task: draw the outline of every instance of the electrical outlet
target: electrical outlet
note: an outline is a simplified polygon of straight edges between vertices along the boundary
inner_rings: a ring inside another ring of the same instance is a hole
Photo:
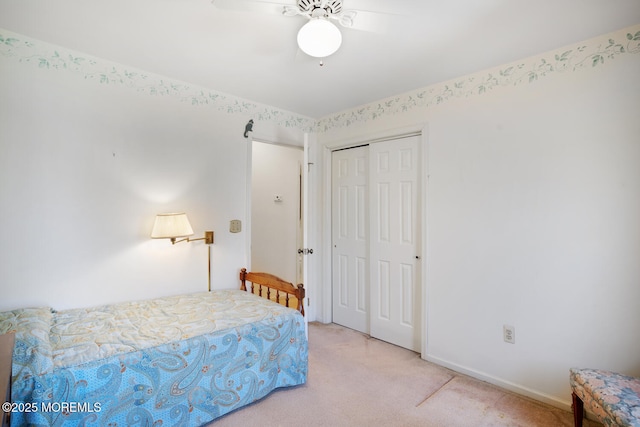
[[[512,326],[507,325],[503,325],[503,335],[504,341],[508,343],[515,344],[515,328]]]

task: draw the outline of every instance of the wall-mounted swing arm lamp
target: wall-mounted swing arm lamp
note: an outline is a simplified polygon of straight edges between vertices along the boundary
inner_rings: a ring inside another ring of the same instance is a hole
[[[205,231],[204,237],[194,239],[189,237],[194,234],[193,230],[185,213],[166,213],[164,214],[158,214],[155,219],[154,225],[151,234],[151,238],[169,238],[173,244],[184,241],[191,242],[191,241],[204,240],[204,243],[208,245],[208,290],[211,291],[211,246],[214,242],[214,231]]]
[[[204,243],[209,245],[214,243],[214,231],[205,231],[204,237],[198,238],[190,238],[194,233],[186,214],[184,213],[166,213],[164,214],[158,214],[155,219],[154,225],[151,234],[151,238],[169,238],[173,244],[175,244],[183,241],[192,242],[190,241],[204,240]]]

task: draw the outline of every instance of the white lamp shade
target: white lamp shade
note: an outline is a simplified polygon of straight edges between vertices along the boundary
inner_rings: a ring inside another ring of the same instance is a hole
[[[184,213],[168,213],[164,214],[158,214],[155,219],[154,225],[151,234],[151,238],[169,238],[184,237],[193,235],[194,233],[186,214]]]
[[[306,23],[299,31],[297,37],[298,44],[301,50],[308,55],[319,58],[328,56],[336,52],[341,45],[342,37],[340,30],[332,23],[326,19],[322,18],[315,18]]]

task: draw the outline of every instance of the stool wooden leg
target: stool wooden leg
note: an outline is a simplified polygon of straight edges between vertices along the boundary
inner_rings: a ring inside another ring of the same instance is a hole
[[[583,401],[574,393],[572,393],[573,406],[574,422],[574,427],[582,427],[584,408]]]

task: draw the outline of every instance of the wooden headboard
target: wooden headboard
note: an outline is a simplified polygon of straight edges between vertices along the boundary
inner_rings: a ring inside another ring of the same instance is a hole
[[[285,281],[274,275],[260,272],[247,272],[246,268],[242,268],[240,272],[241,290],[247,291],[274,301],[289,307],[292,299],[295,300],[296,308],[304,317],[304,304],[305,290],[303,284],[299,284],[295,286],[291,283]],[[246,282],[251,282],[251,288],[247,289]],[[275,289],[275,293],[271,292]],[[266,288],[266,291],[262,291]]]

